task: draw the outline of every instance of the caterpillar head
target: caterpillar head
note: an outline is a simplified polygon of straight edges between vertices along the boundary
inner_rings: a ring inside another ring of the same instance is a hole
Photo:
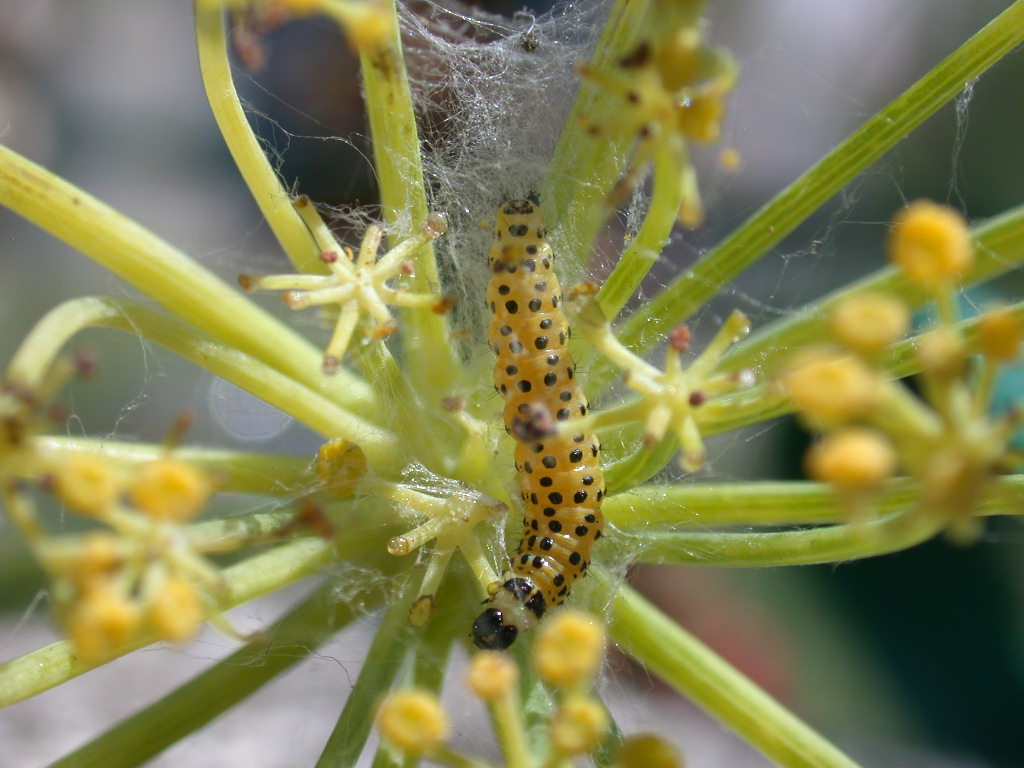
[[[494,650],[503,650],[509,647],[516,639],[519,633],[517,627],[506,623],[502,611],[495,608],[489,608],[479,615],[474,622],[472,630],[473,642],[479,649]]]

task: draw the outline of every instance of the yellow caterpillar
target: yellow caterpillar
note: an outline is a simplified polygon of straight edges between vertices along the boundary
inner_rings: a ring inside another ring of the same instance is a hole
[[[600,504],[604,494],[603,476],[598,461],[599,443],[595,435],[582,433],[564,437],[554,434],[553,425],[587,413],[588,402],[574,381],[575,365],[566,346],[571,331],[560,307],[562,296],[539,207],[534,200],[513,200],[499,207],[489,263],[492,271],[486,299],[492,317],[487,338],[497,358],[494,373],[495,387],[505,400],[504,420],[507,431],[516,438],[515,459],[525,511],[523,536],[502,581],[473,625],[473,641],[480,648],[503,649],[542,618],[547,610],[563,602],[573,583],[587,572],[591,546],[601,536],[602,522]]]

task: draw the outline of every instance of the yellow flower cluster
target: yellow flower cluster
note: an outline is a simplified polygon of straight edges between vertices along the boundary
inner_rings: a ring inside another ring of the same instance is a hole
[[[548,725],[547,752],[538,763],[528,754],[519,693],[519,669],[506,652],[482,651],[472,656],[466,677],[469,689],[490,707],[511,765],[558,765],[599,748],[608,733],[609,721],[604,707],[590,691],[604,658],[605,630],[598,618],[580,611],[562,610],[552,615],[538,630],[531,663],[542,681],[554,690],[556,704]],[[377,724],[385,741],[412,757],[429,757],[433,763],[452,767],[477,764],[445,744],[451,730],[449,719],[435,694],[419,689],[405,689],[387,696],[377,710]],[[674,748],[660,737],[645,734],[626,739],[619,749],[617,768],[675,768],[683,764]]]
[[[919,508],[966,531],[969,517],[981,499],[990,479],[1011,464],[1012,418],[993,418],[989,413],[997,368],[1017,358],[1024,333],[1021,313],[1002,308],[986,313],[968,325],[958,322],[954,292],[973,261],[973,251],[965,219],[950,208],[925,201],[910,204],[895,217],[889,240],[890,258],[905,280],[934,299],[938,308],[939,326],[917,337],[914,358],[920,373],[921,398],[889,379],[883,370],[886,356],[898,352],[897,344],[908,331],[910,309],[894,296],[878,294],[853,295],[834,306],[829,322],[837,347],[806,350],[779,376],[779,384],[810,428],[826,434],[808,453],[806,464],[809,476],[834,486],[854,508],[900,469],[920,483]],[[973,331],[981,360],[971,360],[970,338]]]

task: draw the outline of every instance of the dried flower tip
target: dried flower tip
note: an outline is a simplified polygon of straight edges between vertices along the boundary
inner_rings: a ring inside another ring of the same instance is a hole
[[[806,457],[806,467],[808,475],[817,480],[828,483],[841,491],[865,490],[877,487],[881,482],[894,474],[897,466],[897,456],[891,443],[878,431],[862,427],[850,427],[829,435],[818,442],[811,448]]]
[[[780,383],[800,411],[818,426],[830,426],[846,423],[866,413],[877,404],[881,397],[883,389],[881,378],[857,358],[827,350],[814,350],[800,356],[780,377]]]
[[[692,338],[692,333],[686,325],[679,325],[672,329],[668,335],[668,342],[672,349],[681,353],[687,351]]]
[[[68,631],[78,656],[88,662],[99,662],[108,657],[134,634],[139,624],[139,616],[137,608],[110,588],[92,590],[74,605],[68,617]]]
[[[201,597],[193,585],[181,577],[173,576],[165,581],[150,598],[148,605],[148,623],[158,637],[172,642],[179,643],[189,640],[195,633],[204,618],[204,611]]]
[[[626,738],[619,747],[617,763],[618,768],[682,768],[683,760],[677,749],[665,739],[655,734],[637,734]]]
[[[132,481],[131,502],[138,510],[155,519],[177,522],[184,522],[195,516],[206,502],[210,492],[208,480],[199,469],[185,462],[172,458],[163,458],[141,465]]]
[[[865,355],[874,355],[904,336],[909,327],[910,317],[907,306],[897,298],[882,294],[865,294],[849,297],[836,305],[830,316],[831,331],[838,342],[851,349]]]
[[[981,317],[978,330],[981,349],[984,355],[991,360],[999,362],[1010,362],[1018,356],[1024,336],[1024,325],[1018,315],[1009,309],[1001,308],[989,312]]]
[[[596,701],[586,696],[571,696],[566,700],[553,717],[551,724],[550,736],[553,746],[563,754],[576,755],[591,751],[601,742],[607,730],[608,722],[607,715],[603,707]]]
[[[942,327],[921,335],[917,351],[917,357],[923,371],[938,378],[948,380],[958,377],[963,373],[967,360],[966,350],[961,336],[954,328]]]
[[[394,746],[407,754],[418,755],[431,751],[447,738],[449,731],[449,722],[436,696],[427,690],[410,689],[393,693],[384,699],[377,712],[376,721],[383,738]]]
[[[58,466],[54,474],[54,487],[57,497],[64,503],[75,511],[88,515],[97,515],[107,509],[116,501],[118,494],[118,484],[114,470],[106,461],[98,456],[85,454],[76,454]]]
[[[516,665],[507,654],[496,651],[483,651],[477,653],[472,657],[467,676],[467,681],[470,688],[476,696],[485,701],[495,701],[504,697],[513,691],[518,679],[518,671]]]
[[[932,289],[957,279],[970,268],[973,261],[973,247],[966,221],[959,212],[947,206],[922,200],[910,204],[895,216],[889,239],[890,258],[902,271],[908,280],[923,288]]]
[[[365,455],[358,445],[341,438],[337,438],[324,443],[319,449],[316,460],[316,475],[326,490],[339,496],[346,496],[354,493],[366,472],[367,466]]]
[[[566,610],[557,613],[541,626],[534,648],[533,663],[541,677],[548,684],[559,687],[575,686],[593,678],[602,660],[605,641],[603,625],[594,616],[578,611]]]

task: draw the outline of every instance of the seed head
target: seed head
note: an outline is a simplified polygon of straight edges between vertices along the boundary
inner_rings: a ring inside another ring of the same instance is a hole
[[[533,659],[534,665],[543,680],[548,684],[559,687],[575,686],[588,681],[595,675],[603,656],[605,637],[603,627],[597,619],[582,612],[566,610],[556,614],[542,626],[536,640]]]
[[[393,693],[384,699],[378,710],[376,720],[383,738],[402,751],[412,755],[420,755],[430,751],[442,743],[447,737],[450,729],[448,719],[435,695],[427,690],[409,689]]]
[[[210,491],[207,479],[197,468],[185,462],[173,458],[165,457],[141,465],[132,481],[131,501],[138,510],[155,519],[179,522],[184,522],[195,516],[206,502]]]
[[[202,621],[204,616],[202,601],[196,589],[190,582],[178,576],[172,576],[163,583],[150,600],[148,606],[148,617],[149,625],[158,636],[172,642],[181,643],[191,638]]]
[[[54,474],[54,484],[57,497],[75,511],[88,515],[97,515],[110,507],[116,500],[118,493],[118,483],[113,469],[107,462],[98,456],[86,454],[77,454],[70,457],[58,466]]]
[[[959,212],[947,206],[923,200],[910,204],[895,216],[889,239],[890,258],[912,283],[929,290],[955,281],[971,267],[974,255],[967,223]]]
[[[75,604],[68,618],[68,630],[76,652],[83,659],[90,662],[98,662],[108,657],[134,634],[139,624],[138,608],[129,602],[112,588],[105,587],[90,591]]]
[[[839,303],[833,310],[830,317],[831,331],[838,342],[855,351],[868,356],[874,355],[904,336],[909,326],[910,317],[906,304],[891,296],[876,293],[853,296]]]
[[[550,730],[550,736],[553,746],[564,754],[576,755],[591,751],[599,744],[606,732],[608,723],[607,714],[599,702],[587,696],[574,695],[567,699],[553,717]]]
[[[864,363],[855,357],[828,350],[815,350],[798,357],[780,377],[780,383],[800,411],[817,425],[828,426],[846,423],[864,414],[877,404],[882,395],[882,379]]]
[[[515,664],[506,654],[495,651],[482,651],[474,655],[470,663],[467,680],[469,686],[476,696],[485,701],[495,701],[509,694],[514,688],[518,679],[518,671]]]
[[[876,487],[895,472],[897,464],[897,456],[891,444],[879,431],[862,427],[848,427],[827,436],[814,445],[806,456],[806,467],[808,475],[817,480],[828,483],[843,491],[863,490]]]

